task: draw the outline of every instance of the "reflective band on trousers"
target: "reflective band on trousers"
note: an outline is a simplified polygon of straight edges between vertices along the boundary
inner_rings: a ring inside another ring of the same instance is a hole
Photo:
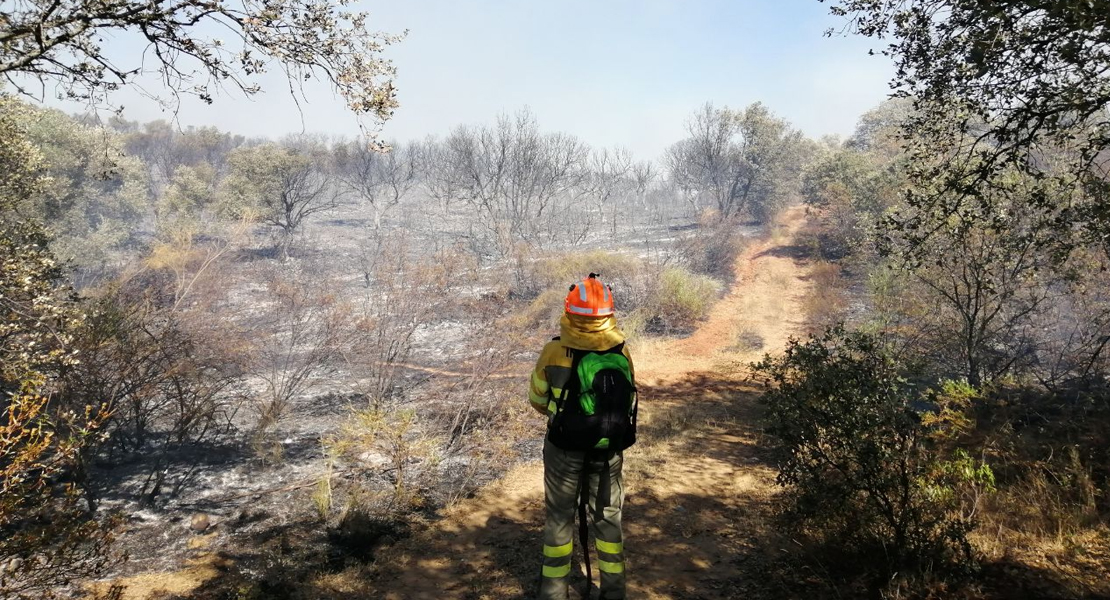
[[[614,543],[605,541],[598,539],[596,542],[596,547],[598,551],[610,554],[620,554],[623,550],[623,543],[621,542]]]
[[[560,578],[568,576],[571,570],[571,564],[555,567],[543,566],[542,571],[543,577],[550,578]]]
[[[624,569],[624,564],[621,562],[609,562],[601,560],[598,560],[598,567],[601,572],[615,574],[623,573]]]
[[[543,553],[545,557],[556,558],[568,556],[572,553],[573,547],[573,542],[560,546],[551,546],[543,545]]]

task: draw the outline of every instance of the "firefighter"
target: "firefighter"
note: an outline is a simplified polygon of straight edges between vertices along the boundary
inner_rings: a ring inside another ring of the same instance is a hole
[[[569,287],[560,324],[560,334],[545,345],[531,377],[529,399],[532,406],[549,420],[543,448],[546,517],[543,538],[543,554],[539,596],[543,600],[563,600],[567,599],[573,547],[575,511],[579,513],[579,538],[587,570],[586,597],[592,584],[585,520],[587,511],[591,518],[600,577],[601,599],[624,599],[626,571],[621,524],[623,450],[635,442],[636,397],[631,357],[615,318],[612,290],[592,272],[586,279]]]

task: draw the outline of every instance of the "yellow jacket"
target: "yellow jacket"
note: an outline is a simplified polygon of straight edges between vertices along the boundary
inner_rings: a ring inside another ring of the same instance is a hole
[[[555,398],[561,398],[563,391],[572,374],[571,369],[573,358],[572,349],[595,351],[604,351],[623,343],[625,339],[613,316],[593,317],[563,314],[560,324],[561,335],[544,346],[531,377],[529,389],[529,400],[532,407],[542,414],[550,416],[556,412]],[[629,362],[629,367],[634,379],[634,368],[629,350],[626,345],[622,352]]]

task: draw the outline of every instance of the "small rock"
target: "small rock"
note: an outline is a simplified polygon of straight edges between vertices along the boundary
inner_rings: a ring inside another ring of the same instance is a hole
[[[199,533],[207,530],[211,525],[211,521],[208,515],[201,513],[193,515],[190,522],[190,529]]]

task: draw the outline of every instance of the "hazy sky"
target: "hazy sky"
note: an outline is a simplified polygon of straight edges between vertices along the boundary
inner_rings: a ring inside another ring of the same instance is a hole
[[[597,146],[625,146],[643,158],[658,158],[666,146],[683,137],[684,121],[703,102],[740,107],[759,100],[811,136],[850,133],[859,115],[885,98],[892,69],[886,58],[867,55],[874,42],[854,36],[824,37],[824,30],[843,27],[843,21],[827,14],[827,5],[814,0],[562,0],[558,1],[434,0],[381,1],[365,0],[356,6],[370,12],[375,27],[388,32],[410,31],[407,38],[387,51],[398,67],[399,110],[384,130],[384,137],[406,139],[445,134],[457,124],[490,123],[499,112],[530,106],[543,129],[569,132]],[[302,120],[283,80],[276,76],[262,81],[265,92],[250,100],[225,95],[212,107],[187,102],[179,116],[180,125],[211,125],[245,135],[273,137],[302,130],[340,135],[356,135],[355,120],[325,88],[311,87]],[[166,117],[155,104],[124,92],[118,97],[127,118],[146,121]]]

